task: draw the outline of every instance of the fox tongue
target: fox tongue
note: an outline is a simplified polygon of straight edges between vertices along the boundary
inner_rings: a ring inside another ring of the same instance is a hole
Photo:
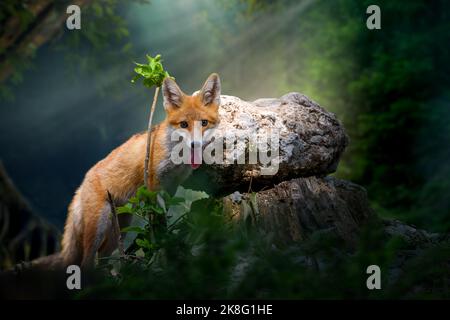
[[[201,164],[201,151],[202,149],[198,147],[193,147],[195,148],[191,148],[191,162],[190,164],[193,169],[197,169]]]

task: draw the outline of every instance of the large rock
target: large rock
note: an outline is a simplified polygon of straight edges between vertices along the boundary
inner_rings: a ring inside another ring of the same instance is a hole
[[[245,164],[226,163],[221,164],[203,165],[198,171],[206,172],[211,182],[216,185],[221,192],[232,192],[236,190],[246,190],[252,180],[252,190],[257,190],[265,186],[270,186],[275,183],[294,178],[329,174],[336,170],[340,157],[348,142],[346,133],[334,114],[327,111],[304,95],[297,93],[289,93],[277,99],[259,99],[251,103],[232,96],[222,96],[220,111],[221,122],[215,135],[223,137],[235,136],[240,138],[243,144],[237,144],[234,157],[231,150],[224,148],[224,156],[235,160],[246,155]],[[269,132],[279,132],[279,160],[277,173],[265,175],[260,162],[253,164],[248,164],[249,133],[267,133]]]

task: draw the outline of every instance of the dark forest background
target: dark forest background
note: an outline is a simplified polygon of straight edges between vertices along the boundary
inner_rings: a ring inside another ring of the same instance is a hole
[[[346,128],[350,142],[334,176],[362,185],[367,191],[371,206],[378,216],[402,220],[372,218],[363,225],[354,248],[323,229],[316,230],[302,241],[282,245],[247,222],[236,225],[227,220],[223,200],[212,197],[194,202],[190,211],[174,231],[166,232],[149,248],[131,237],[129,250],[144,253],[143,262],[117,261],[114,256],[99,269],[98,278],[74,296],[84,298],[304,298],[308,299],[365,298],[449,298],[450,164],[450,45],[450,6],[447,1],[283,0],[38,0],[1,0],[0,6],[0,260],[0,297],[71,298],[65,287],[65,275],[21,272],[22,262],[57,251],[68,204],[88,169],[136,132],[145,130],[153,91],[131,84],[134,61],[143,62],[146,54],[163,56],[164,65],[186,93],[196,91],[211,71],[221,74],[223,93],[249,100],[265,97],[279,97],[290,91],[301,92],[336,114]],[[81,30],[65,29],[66,9],[69,4],[78,4],[82,7]],[[383,290],[368,290],[366,267],[375,263],[381,267]],[[368,30],[366,8],[374,3],[381,8],[381,30]],[[365,216],[372,213],[361,193],[349,195]],[[164,116],[160,98],[155,119],[158,123]],[[250,194],[250,201],[257,200],[257,194]]]
[[[382,30],[368,30],[366,8],[374,1],[331,0],[314,1],[268,0],[196,1],[192,0],[114,1],[90,1],[82,10],[82,30],[69,31],[62,26],[51,40],[20,53],[1,47],[2,76],[0,118],[0,157],[13,180],[30,202],[34,210],[56,225],[62,227],[70,199],[88,169],[134,133],[145,129],[152,93],[131,84],[132,61],[145,59],[145,53],[163,55],[165,66],[186,92],[196,91],[210,71],[221,74],[224,93],[250,100],[262,97],[278,97],[290,91],[302,92],[339,116],[350,136],[350,144],[336,174],[366,187],[373,206],[380,215],[401,219],[432,231],[450,231],[450,55],[450,7],[447,1],[412,0],[408,1],[375,1],[381,8]],[[9,16],[16,15],[23,29],[33,20],[23,1],[5,0],[0,4],[2,35],[6,32],[4,23]],[[55,1],[55,10],[65,16],[65,1]],[[164,118],[160,104],[156,120]],[[10,72],[4,74],[6,64]]]

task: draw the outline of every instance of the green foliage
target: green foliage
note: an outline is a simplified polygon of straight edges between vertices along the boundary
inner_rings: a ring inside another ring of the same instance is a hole
[[[6,51],[6,47],[0,45],[0,55],[2,55],[2,61],[0,64],[0,70],[6,68],[13,68],[15,71],[8,83],[2,83],[0,90],[0,100],[3,99],[7,101],[14,101],[14,96],[12,92],[12,87],[23,81],[23,72],[31,67],[31,59],[25,59],[16,54],[11,54]],[[6,27],[9,18],[14,17],[17,21],[17,23],[15,32],[23,32],[32,22],[35,17],[25,4],[20,1],[14,0],[4,0],[0,6],[0,37],[5,37],[5,33],[8,31]],[[33,58],[33,48],[31,48],[31,58]]]
[[[128,64],[133,55],[133,46],[130,40],[127,22],[124,17],[126,12],[127,6],[134,3],[149,3],[145,0],[127,0],[123,1],[113,0],[97,0],[89,3],[82,8],[82,29],[75,32],[65,32],[64,37],[59,41],[54,44],[55,50],[63,53],[67,64],[68,77],[75,81],[77,80],[79,74],[99,74],[96,78],[96,88],[99,93],[120,98],[123,91],[123,76],[117,76],[129,73],[129,68]]]
[[[100,93],[115,94],[118,98],[121,90],[115,90],[123,86],[116,75],[127,71],[127,63],[117,63],[117,61],[130,61],[132,46],[129,40],[129,31],[123,13],[126,6],[132,3],[148,3],[148,0],[128,0],[124,1],[112,0],[96,0],[90,2],[82,7],[82,29],[75,32],[69,32],[63,27],[64,35],[50,42],[52,50],[63,53],[67,64],[67,76],[75,80],[80,72],[89,74],[98,73],[104,76],[97,78],[96,84]],[[0,87],[0,99],[14,100],[12,89],[22,81],[25,72],[31,68],[38,48],[34,48],[28,43],[26,54],[18,54],[13,51],[7,53],[5,61],[0,65],[0,69],[10,65],[15,73]],[[19,23],[17,32],[25,31],[37,18],[22,1],[12,0],[4,0],[0,6],[0,27],[3,27],[8,18],[17,16]],[[55,3],[53,15],[65,14],[65,3]],[[0,48],[0,54],[5,54],[4,48]]]
[[[6,22],[9,17],[15,17],[18,21],[18,25],[17,23],[18,28],[15,32],[20,32],[24,31],[27,26],[33,21],[33,15],[28,8],[26,4],[21,1],[13,0],[3,0],[0,6],[0,26],[3,29],[0,35],[3,35],[3,31],[7,31],[6,28],[4,29]],[[0,55],[5,49],[0,47]]]
[[[288,298],[293,299],[319,299],[449,298],[446,282],[450,277],[448,263],[450,256],[449,243],[417,249],[398,238],[390,238],[385,235],[382,224],[377,219],[368,224],[361,234],[359,244],[355,250],[350,249],[330,233],[318,231],[305,241],[288,245],[274,245],[270,235],[248,223],[235,224],[224,212],[222,201],[209,197],[194,201],[182,218],[175,225],[159,235],[157,252],[154,247],[147,231],[142,232],[147,236],[139,238],[136,249],[138,258],[121,260],[120,275],[113,272],[113,276],[99,275],[94,284],[81,292],[80,298],[161,299],[247,299],[251,298],[270,299]],[[382,271],[382,290],[368,290],[366,286],[367,275],[366,270],[370,264],[379,265]],[[155,205],[157,194],[144,192]],[[136,231],[141,232],[140,228],[130,228],[129,232]],[[153,251],[153,255],[144,255],[143,252]],[[183,203],[181,199],[176,201],[178,205]],[[399,274],[399,265],[403,268]]]
[[[161,55],[157,54],[154,58],[149,55],[146,55],[148,62],[145,64],[135,63],[137,67],[134,68],[134,72],[138,74],[130,81],[134,83],[140,79],[143,79],[143,85],[148,88],[150,88],[154,86],[159,87],[161,86],[164,79],[165,78],[170,76],[168,72],[164,70],[164,68],[162,64]]]
[[[143,256],[150,260],[153,256],[161,247],[161,239],[168,230],[173,230],[174,225],[166,222],[166,218],[171,207],[176,206],[185,201],[185,199],[170,195],[164,191],[150,191],[145,186],[141,186],[133,197],[131,197],[125,205],[117,208],[117,214],[130,214],[139,220],[139,224],[130,226],[122,229],[122,232],[131,233],[135,235],[134,242],[127,240],[127,257],[138,257]]]

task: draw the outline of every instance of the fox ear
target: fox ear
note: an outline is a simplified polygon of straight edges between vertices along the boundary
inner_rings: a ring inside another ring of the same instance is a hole
[[[184,95],[184,94],[173,79],[169,77],[166,77],[163,82],[162,88],[164,100],[164,107],[167,111],[170,107],[179,107],[181,106]]]
[[[200,91],[200,96],[202,97],[204,105],[206,106],[211,104],[214,103],[219,106],[220,105],[221,85],[219,75],[215,73],[212,73],[208,78]]]

